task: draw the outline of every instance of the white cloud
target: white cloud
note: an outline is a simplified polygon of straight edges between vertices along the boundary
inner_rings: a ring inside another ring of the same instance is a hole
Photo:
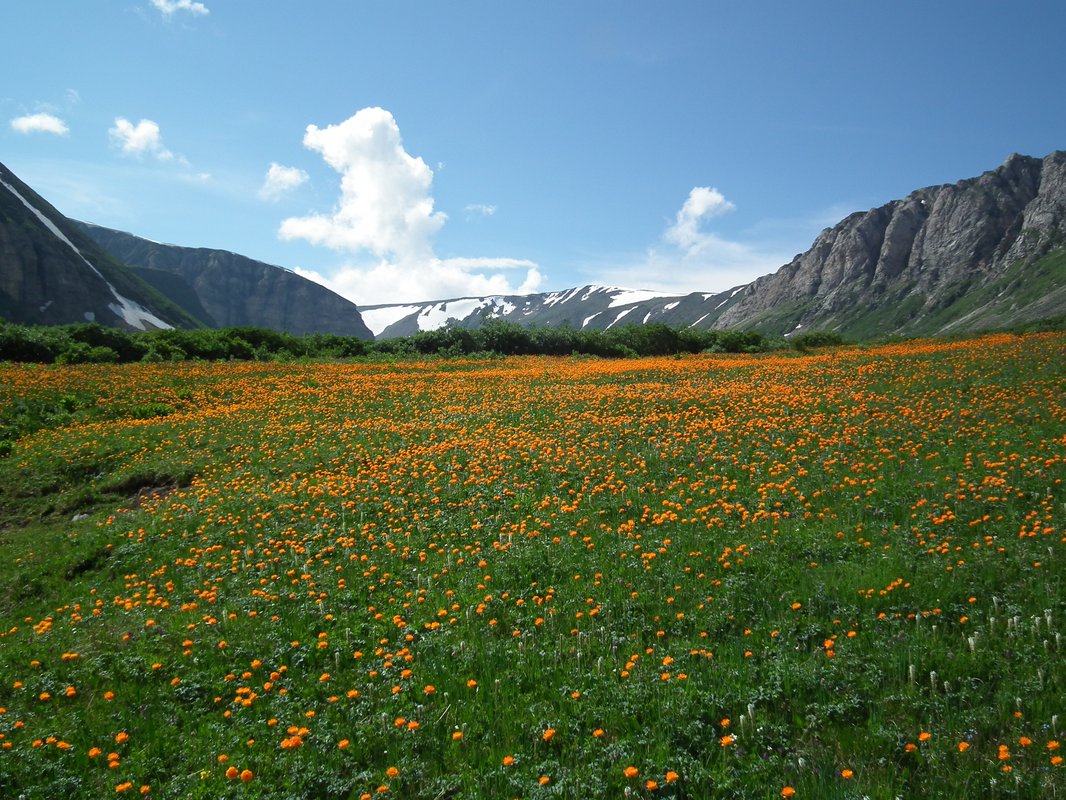
[[[704,246],[713,245],[713,235],[703,233],[700,229],[701,222],[733,211],[736,207],[716,189],[707,187],[694,187],[682,207],[677,213],[675,223],[667,229],[664,238],[688,253],[698,252]]]
[[[159,125],[152,120],[142,119],[135,125],[125,118],[116,118],[114,126],[109,131],[112,143],[119,148],[124,154],[139,157],[145,154],[152,155],[162,161],[169,161],[175,158],[174,154],[163,146]]]
[[[466,205],[464,209],[467,214],[468,218],[478,217],[479,216],[484,217],[493,216],[498,208],[494,205],[481,204],[479,203]]]
[[[341,195],[332,213],[286,218],[279,227],[279,237],[285,240],[301,239],[313,244],[358,255],[372,262],[347,266],[321,280],[359,305],[439,299],[468,295],[533,292],[543,279],[534,262],[504,258],[438,258],[433,250],[433,239],[448,217],[435,209],[431,191],[433,172],[423,160],[405,151],[398,126],[391,113],[381,108],[364,108],[342,123],[321,128],[310,124],[303,141],[306,147],[321,154],[327,164],[341,175]],[[526,275],[517,288],[501,270],[526,269]]]
[[[63,120],[50,113],[38,113],[14,118],[10,123],[12,129],[22,134],[39,133],[48,133],[56,135],[65,136],[69,134],[69,128]]]
[[[526,260],[481,258],[473,259],[434,259],[417,265],[384,261],[368,267],[346,266],[328,276],[296,267],[296,273],[321,284],[361,306],[389,303],[399,303],[450,299],[473,296],[529,294],[538,291],[543,281],[543,276],[535,264]],[[522,283],[515,286],[507,276],[498,271],[507,269],[526,269]],[[476,272],[479,268],[490,272]]]
[[[277,200],[286,193],[306,183],[309,179],[308,173],[295,167],[288,167],[272,162],[269,168],[259,194],[262,199]]]
[[[691,292],[716,292],[750,282],[756,278],[774,271],[791,259],[792,254],[778,248],[731,240],[701,228],[701,223],[734,210],[735,206],[715,189],[695,186],[677,214],[675,220],[663,233],[661,241],[641,255],[589,266],[584,270],[596,283],[631,288],[649,289],[667,294],[683,294]]]
[[[179,11],[187,11],[194,15],[206,15],[210,13],[208,8],[202,3],[194,0],[151,0],[151,5],[168,17]]]

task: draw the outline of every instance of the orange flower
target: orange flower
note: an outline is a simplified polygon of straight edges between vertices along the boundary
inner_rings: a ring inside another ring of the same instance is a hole
[[[727,734],[720,738],[720,746],[724,748],[732,745],[735,741],[735,737],[731,735]]]
[[[245,769],[241,771],[240,776],[240,781],[247,783],[254,779],[254,773],[249,769]]]
[[[927,742],[931,737],[931,733],[924,731],[920,733],[918,738],[920,742]]]
[[[509,766],[513,764],[515,760],[512,755],[508,755],[502,758],[502,764],[505,766]]]
[[[631,765],[624,768],[623,772],[626,778],[635,778],[638,774],[638,769],[634,766]]]
[[[542,736],[542,740],[546,742],[550,741],[556,734],[556,729],[552,728],[548,728],[543,732]]]
[[[790,798],[794,796],[796,792],[795,789],[790,786],[786,786],[782,788],[780,793],[781,797],[786,798]]]
[[[225,775],[226,777],[231,780],[237,779],[239,775],[239,770],[235,766],[231,766],[226,770]]]
[[[672,783],[678,780],[680,776],[674,770],[668,770],[665,777],[667,783]]]
[[[645,788],[649,791],[655,791],[658,787],[658,782],[649,778],[645,783]]]
[[[396,778],[400,774],[398,768],[391,766],[386,769],[386,773],[387,777],[392,778]]]
[[[957,744],[958,751],[961,753],[966,752],[970,748],[970,744],[966,741],[962,741]]]
[[[452,741],[458,741],[462,740],[463,736],[462,731],[454,731],[451,735]]]
[[[343,739],[338,742],[338,749],[347,749],[350,745],[350,741],[347,739]]]
[[[842,778],[847,780],[853,778],[854,774],[852,770],[848,768],[844,768],[840,773]]]

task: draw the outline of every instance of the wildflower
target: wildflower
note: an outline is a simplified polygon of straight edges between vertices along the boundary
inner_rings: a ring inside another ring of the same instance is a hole
[[[342,749],[347,749],[350,745],[350,741],[347,739],[343,739],[338,742],[338,748],[344,750]]]
[[[542,736],[542,740],[546,742],[550,741],[556,734],[556,729],[552,728],[548,728],[543,732]]]
[[[515,760],[512,755],[508,755],[502,758],[502,764],[505,766],[509,766],[513,764]]]
[[[226,770],[225,775],[228,779],[232,780],[236,779],[239,775],[239,770],[235,766],[231,766]]]
[[[918,738],[920,742],[926,742],[931,738],[931,734],[924,731],[920,733]]]
[[[638,774],[638,769],[634,766],[631,765],[624,768],[623,773],[625,777],[630,779],[635,778]]]
[[[658,782],[649,778],[645,783],[645,788],[649,791],[655,791],[658,787]]]
[[[249,769],[245,769],[241,771],[240,776],[240,781],[247,783],[254,779],[254,773]]]
[[[780,793],[781,797],[786,798],[791,798],[796,794],[795,789],[790,786],[786,786],[782,788]]]
[[[957,748],[960,753],[965,752],[970,748],[970,744],[965,741],[961,741],[957,744]]]
[[[854,778],[854,773],[850,768],[846,768],[842,770],[840,774],[843,779],[848,780]]]
[[[394,766],[391,766],[386,769],[386,775],[391,779],[397,778],[400,774],[398,768]]]
[[[680,778],[679,774],[672,770],[668,770],[665,775],[665,779],[667,783],[671,783],[675,782]]]
[[[727,734],[720,738],[720,746],[724,748],[732,745],[735,741],[735,737],[731,735]]]
[[[454,731],[451,735],[451,739],[454,741],[459,741],[463,739],[463,731]]]

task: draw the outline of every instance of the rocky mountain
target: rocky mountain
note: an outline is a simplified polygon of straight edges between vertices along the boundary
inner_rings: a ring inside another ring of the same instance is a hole
[[[117,261],[0,163],[0,318],[23,324],[57,324],[89,321],[126,329],[139,330],[199,326],[195,319]]]
[[[754,328],[784,335],[800,327],[838,330],[855,338],[891,334],[944,334],[1013,324],[1066,314],[1066,261],[1061,254],[1066,241],[1066,152],[1058,151],[1042,159],[1013,155],[999,168],[958,183],[921,189],[870,211],[853,214],[820,235],[811,248],[775,272],[751,283],[740,298],[713,323],[718,327]]]
[[[997,169],[958,183],[925,188],[869,211],[856,213],[822,232],[810,249],[771,274],[721,293],[699,293],[677,296],[595,286],[529,296],[466,298],[428,303],[363,307],[364,318],[378,337],[400,336],[449,324],[473,327],[493,317],[525,324],[567,324],[577,328],[605,329],[618,324],[661,322],[675,326],[750,329],[773,335],[788,335],[802,329],[833,330],[858,339],[894,334],[927,335],[973,331],[1066,316],[1066,152],[1059,151],[1042,159],[1013,155]]]
[[[208,327],[256,326],[295,334],[326,333],[372,339],[373,335],[364,323],[359,310],[354,304],[326,288],[288,270],[223,250],[185,247],[154,242],[131,234],[86,223],[78,223],[84,232],[118,259],[130,265],[138,276],[162,292]]]

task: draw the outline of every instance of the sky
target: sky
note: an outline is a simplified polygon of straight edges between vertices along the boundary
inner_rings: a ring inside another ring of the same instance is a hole
[[[899,0],[893,3],[544,0],[534,2],[358,2],[354,0],[52,0],[5,3],[0,71],[0,161],[67,216],[172,244],[228,250],[300,272],[362,305],[561,290],[590,283],[671,293],[722,291],[773,271],[809,247],[822,228],[925,186],[954,182],[998,167],[1012,152],[1039,157],[1066,147],[1065,2],[1029,0]]]

